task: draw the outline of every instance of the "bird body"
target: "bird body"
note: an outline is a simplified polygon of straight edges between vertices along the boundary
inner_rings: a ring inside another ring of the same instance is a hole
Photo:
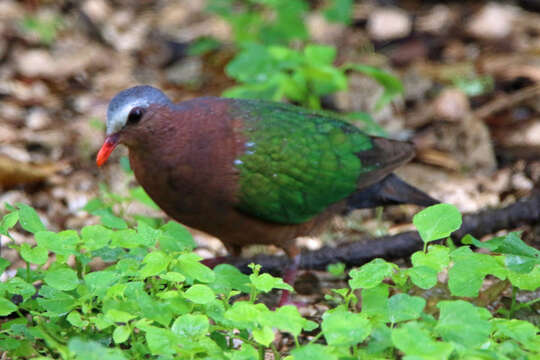
[[[218,237],[232,253],[238,254],[242,246],[254,244],[275,245],[284,249],[292,258],[300,254],[294,242],[297,237],[316,234],[336,214],[349,208],[406,202],[409,194],[416,204],[427,205],[437,201],[390,174],[394,169],[411,159],[415,151],[410,143],[369,136],[350,124],[324,112],[308,110],[291,105],[257,100],[228,99],[212,97],[199,98],[176,104],[169,101],[161,91],[148,86],[140,86],[120,92],[109,105],[106,142],[98,155],[98,166],[105,162],[117,143],[128,145],[130,162],[136,178],[152,199],[171,217],[186,225]]]

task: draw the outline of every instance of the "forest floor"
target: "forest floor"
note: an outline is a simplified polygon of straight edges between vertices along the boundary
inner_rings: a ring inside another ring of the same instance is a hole
[[[206,11],[203,1],[146,1],[127,6],[121,1],[90,0],[77,2],[0,1],[0,204],[27,203],[34,207],[49,230],[78,229],[99,220],[80,209],[99,193],[99,183],[107,184],[112,192],[124,194],[135,181],[122,171],[119,159],[127,153],[126,149],[117,150],[105,167],[97,169],[95,157],[104,139],[104,122],[108,102],[117,91],[144,82],[161,88],[176,102],[207,94],[217,96],[235,83],[224,73],[224,67],[232,57],[231,31],[226,22]],[[464,213],[506,206],[537,191],[540,183],[540,17],[538,1],[502,2],[396,2],[400,7],[383,7],[373,0],[355,5],[352,26],[330,24],[321,16],[316,0],[306,20],[313,42],[334,45],[338,51],[338,63],[352,62],[377,66],[392,72],[404,82],[405,94],[377,113],[372,109],[382,90],[376,82],[360,74],[349,74],[349,91],[328,96],[322,103],[343,112],[369,111],[391,137],[413,141],[417,147],[416,159],[397,171],[399,175],[444,202],[454,204]],[[419,208],[411,206],[387,207],[379,218],[375,210],[357,211],[346,217],[337,218],[332,227],[320,238],[299,239],[302,246],[311,249],[361,238],[365,235],[393,234],[412,229],[411,217]],[[212,36],[222,42],[222,47],[201,56],[189,55],[186,46],[200,36]],[[225,250],[216,239],[195,233],[203,256],[222,255]],[[540,225],[519,227],[524,233],[524,240],[536,248],[540,248]],[[13,264],[2,280],[21,264],[14,251],[6,246],[8,239],[2,236],[2,255]],[[30,236],[21,229],[12,233],[17,242],[32,241]],[[325,287],[325,272],[316,272],[314,278]],[[127,211],[140,212],[140,206],[134,203]],[[258,247],[245,251],[248,255],[262,250]],[[277,249],[264,249],[273,254]]]

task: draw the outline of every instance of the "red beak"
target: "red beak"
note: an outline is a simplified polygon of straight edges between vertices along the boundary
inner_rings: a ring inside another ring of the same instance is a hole
[[[99,151],[97,155],[96,162],[99,167],[100,167],[106,162],[110,155],[118,144],[118,136],[117,134],[113,134],[106,137],[104,143]]]

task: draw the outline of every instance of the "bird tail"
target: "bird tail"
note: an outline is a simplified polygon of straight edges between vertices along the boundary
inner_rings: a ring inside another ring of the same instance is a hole
[[[347,200],[347,206],[348,210],[366,208],[370,208],[387,205],[408,204],[413,204],[423,206],[431,206],[440,202],[420,190],[407,183],[394,174],[390,174],[382,180],[358,191],[351,195]]]

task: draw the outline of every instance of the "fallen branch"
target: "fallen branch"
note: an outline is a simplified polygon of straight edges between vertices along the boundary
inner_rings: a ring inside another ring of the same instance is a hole
[[[504,110],[510,108],[514,107],[526,101],[536,98],[540,95],[540,85],[536,85],[522,89],[511,94],[506,95],[501,95],[492,100],[486,104],[479,108],[474,111],[474,115],[478,118],[482,120],[496,113]]]
[[[332,263],[342,262],[349,267],[361,265],[375,258],[383,258],[389,260],[393,260],[407,257],[424,246],[416,231],[409,231],[395,235],[376,238],[369,238],[365,240],[348,243],[335,247],[326,247],[313,251],[306,251],[301,254],[300,269],[313,269],[322,270]],[[464,215],[462,227],[451,236],[458,243],[465,234],[470,234],[476,237],[480,237],[491,234],[504,229],[513,229],[522,225],[540,223],[540,193],[500,209],[487,209],[474,214]],[[247,265],[253,262],[262,265],[262,270],[279,276],[289,261],[287,257],[261,254],[251,258],[231,258],[226,262],[235,266],[245,273],[251,272]]]

